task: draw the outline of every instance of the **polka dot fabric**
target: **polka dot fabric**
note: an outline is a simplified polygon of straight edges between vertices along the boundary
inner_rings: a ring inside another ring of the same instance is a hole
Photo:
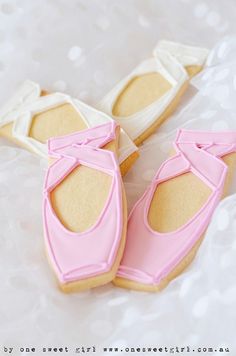
[[[47,162],[23,150],[9,145],[6,140],[0,139],[0,220],[1,224],[0,253],[0,291],[1,295],[0,314],[0,345],[19,347],[28,344],[38,347],[67,345],[71,347],[81,345],[96,346],[99,356],[103,356],[102,347],[157,346],[189,345],[194,348],[207,345],[217,347],[225,345],[230,347],[232,354],[236,354],[235,326],[236,312],[236,196],[236,180],[234,179],[230,192],[230,196],[223,200],[215,213],[197,257],[187,271],[177,278],[161,294],[141,293],[120,289],[110,285],[76,294],[64,295],[57,288],[45,257],[41,213],[41,191]],[[114,84],[126,75],[142,60],[149,57],[156,42],[164,38],[189,44],[215,48],[209,55],[206,69],[192,80],[192,84],[175,113],[164,125],[141,146],[139,159],[125,179],[129,210],[149,183],[159,166],[168,155],[177,127],[183,127],[191,129],[222,130],[236,129],[236,38],[229,35],[236,32],[235,11],[235,1],[209,0],[181,0],[177,1],[135,0],[120,1],[110,0],[67,0],[54,1],[0,0],[0,106],[25,78],[33,79],[50,91],[63,91],[95,105]]]

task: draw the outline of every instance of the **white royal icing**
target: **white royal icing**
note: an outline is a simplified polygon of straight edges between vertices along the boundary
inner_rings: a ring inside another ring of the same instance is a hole
[[[148,59],[144,61],[114,87],[102,100],[98,105],[98,108],[114,118],[128,134],[132,140],[134,140],[149,128],[165,110],[177,94],[181,87],[188,78],[188,74],[184,68],[175,58],[165,51],[158,49],[156,57]],[[138,112],[126,117],[119,117],[112,115],[113,108],[116,101],[121,93],[131,80],[138,76],[153,72],[158,72],[169,81],[172,86],[166,93],[157,100]]]
[[[12,135],[40,156],[47,157],[47,148],[46,144],[42,143],[35,139],[29,136],[29,133],[33,118],[37,114],[66,103],[71,104],[78,112],[80,116],[84,121],[87,127],[93,127],[106,122],[112,120],[109,116],[76,99],[72,98],[68,95],[60,93],[54,93],[44,96],[40,96],[41,90],[39,85],[30,81],[25,81],[18,91],[0,111],[0,128],[8,123],[13,122],[13,128]],[[119,155],[119,163],[123,162],[131,154],[138,149],[125,132],[122,129],[120,134]]]
[[[19,114],[22,110],[27,104],[32,102],[37,99],[40,95],[41,91],[40,86],[32,81],[26,80],[20,87],[10,100],[0,109],[0,127],[1,127],[13,121],[15,121]]]
[[[162,40],[158,42],[156,47],[155,47],[153,52],[154,56],[157,56],[160,49],[166,51],[176,58],[183,66],[197,65],[202,66],[205,62],[209,53],[209,50],[205,48],[189,46],[179,43],[166,40]]]

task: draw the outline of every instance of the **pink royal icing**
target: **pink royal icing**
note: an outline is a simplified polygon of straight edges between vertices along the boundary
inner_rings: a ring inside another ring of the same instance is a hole
[[[48,254],[55,272],[58,278],[61,283],[67,283],[95,276],[109,271],[114,263],[119,247],[122,235],[123,227],[121,177],[118,162],[114,153],[110,151],[98,148],[115,138],[116,123],[112,122],[70,135],[49,139],[48,144],[49,154],[58,158],[48,169],[45,180],[44,189],[43,214],[44,224],[44,235]],[[112,180],[110,192],[105,205],[98,219],[94,225],[85,232],[72,232],[65,228],[56,215],[51,205],[50,196],[51,191],[71,173],[80,164],[102,171],[112,176]]]
[[[150,185],[143,195],[134,206],[129,216],[126,247],[117,275],[118,276],[144,284],[151,285],[158,285],[180,262],[190,251],[205,231],[209,223],[213,213],[222,195],[226,176],[228,170],[227,165],[219,158],[225,155],[236,151],[236,132],[222,132],[220,133],[179,130],[174,145],[176,151],[176,155],[166,160],[159,169]],[[180,175],[187,172],[191,172],[197,176],[207,185],[211,188],[212,192],[205,204],[202,207],[188,222],[174,232],[162,233],[153,230],[148,223],[148,214],[150,205],[157,186],[162,182]]]

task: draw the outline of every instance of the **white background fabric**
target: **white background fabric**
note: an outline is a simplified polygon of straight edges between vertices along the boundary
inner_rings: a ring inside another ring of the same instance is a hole
[[[216,212],[197,257],[189,269],[159,294],[141,293],[119,289],[109,285],[79,294],[65,295],[58,291],[44,253],[41,211],[41,189],[47,162],[23,150],[14,147],[1,138],[0,145],[0,281],[0,355],[4,346],[65,346],[96,345],[99,350],[104,346],[171,346],[212,347],[231,346],[232,356],[236,351],[235,329],[236,315],[236,211],[235,179],[230,191],[231,195],[222,202]],[[21,82],[27,78],[37,81],[47,90],[67,92],[93,105],[120,79],[142,60],[149,57],[156,42],[162,38],[213,48],[208,63],[208,67],[193,82],[177,111],[140,149],[141,157],[124,180],[130,207],[144,190],[162,161],[167,157],[177,127],[216,130],[236,129],[236,37],[232,37],[236,29],[236,8],[234,0],[210,0],[206,1],[186,0],[94,0],[87,1],[45,0],[36,1],[24,0],[0,1],[0,105],[10,96]]]

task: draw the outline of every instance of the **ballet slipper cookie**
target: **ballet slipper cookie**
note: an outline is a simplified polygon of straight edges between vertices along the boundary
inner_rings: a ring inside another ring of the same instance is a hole
[[[133,141],[138,145],[151,135],[155,130],[173,111],[177,105],[187,86],[189,77],[185,69],[179,61],[165,50],[159,49],[154,57],[144,61],[139,65],[127,76],[116,85],[103,99],[98,106],[104,112],[113,117],[128,134]]]
[[[118,162],[116,156],[116,147],[117,133],[115,121],[111,122],[66,136],[49,139],[48,144],[48,153],[54,159],[47,172],[44,187],[43,216],[44,222],[44,233],[48,258],[59,282],[61,289],[66,292],[78,291],[102,285],[107,283],[114,279],[122,256],[125,242],[127,222],[127,216],[126,199]],[[109,149],[100,149],[109,145]]]
[[[47,152],[46,141],[51,137],[55,137],[65,135],[112,121],[108,115],[98,111],[82,102],[77,99],[72,98],[68,95],[60,93],[47,94],[46,92],[42,91],[39,85],[30,81],[25,81],[13,97],[0,111],[0,135],[4,136],[18,144],[44,157],[47,157]],[[119,161],[122,173],[123,175],[127,172],[138,156],[137,148],[125,132],[121,130],[119,142]]]
[[[154,56],[158,56],[159,49],[166,51],[176,58],[185,68],[190,78],[192,77],[202,70],[206,60],[209,53],[209,50],[205,48],[190,46],[179,43],[166,40],[162,40],[158,42],[158,43],[153,52]]]
[[[222,132],[218,133],[208,132],[199,132],[179,130],[174,144],[175,154],[163,163],[147,190],[135,205],[130,214],[128,221],[126,248],[114,283],[121,287],[146,291],[159,291],[186,268],[195,256],[217,205],[225,193],[236,163],[236,132]]]

